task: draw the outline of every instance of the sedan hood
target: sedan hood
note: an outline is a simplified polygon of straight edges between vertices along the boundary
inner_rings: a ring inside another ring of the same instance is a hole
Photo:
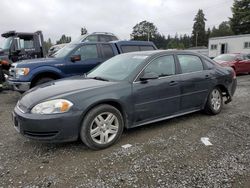
[[[27,107],[25,108],[30,108],[36,104],[49,99],[56,98],[63,98],[63,96],[76,93],[81,91],[85,91],[97,88],[99,88],[114,84],[116,84],[116,82],[111,82],[92,79],[86,79],[81,76],[78,76],[73,78],[56,81],[51,82],[43,84],[32,89],[25,93],[21,100],[19,102],[21,105]]]

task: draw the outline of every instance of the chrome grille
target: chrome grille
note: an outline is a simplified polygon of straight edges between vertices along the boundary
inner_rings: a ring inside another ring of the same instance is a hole
[[[12,65],[9,71],[9,77],[15,79],[16,77],[16,75],[15,66]]]

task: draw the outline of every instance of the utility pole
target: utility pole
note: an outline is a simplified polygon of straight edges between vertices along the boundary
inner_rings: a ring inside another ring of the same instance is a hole
[[[149,30],[149,26],[148,26],[147,39],[149,42],[149,34],[150,34]]]
[[[196,32],[196,46],[197,48],[198,38],[198,32]]]

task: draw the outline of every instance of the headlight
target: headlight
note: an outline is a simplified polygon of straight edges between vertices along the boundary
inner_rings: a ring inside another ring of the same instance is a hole
[[[32,108],[31,113],[36,114],[52,114],[63,113],[69,111],[70,109],[73,105],[70,101],[62,99],[55,99],[57,100],[53,100],[44,102],[38,104]]]
[[[28,74],[30,70],[29,68],[15,68],[16,77],[23,76],[29,75]]]

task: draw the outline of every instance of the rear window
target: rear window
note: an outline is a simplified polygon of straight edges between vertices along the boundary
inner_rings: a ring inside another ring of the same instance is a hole
[[[153,46],[140,46],[140,50],[143,51],[149,51],[154,50]]]
[[[121,48],[122,52],[125,53],[137,51],[140,51],[139,46],[133,45],[122,45]]]
[[[237,55],[238,54],[224,54],[220,55],[214,58],[215,61],[234,61],[236,59]]]

